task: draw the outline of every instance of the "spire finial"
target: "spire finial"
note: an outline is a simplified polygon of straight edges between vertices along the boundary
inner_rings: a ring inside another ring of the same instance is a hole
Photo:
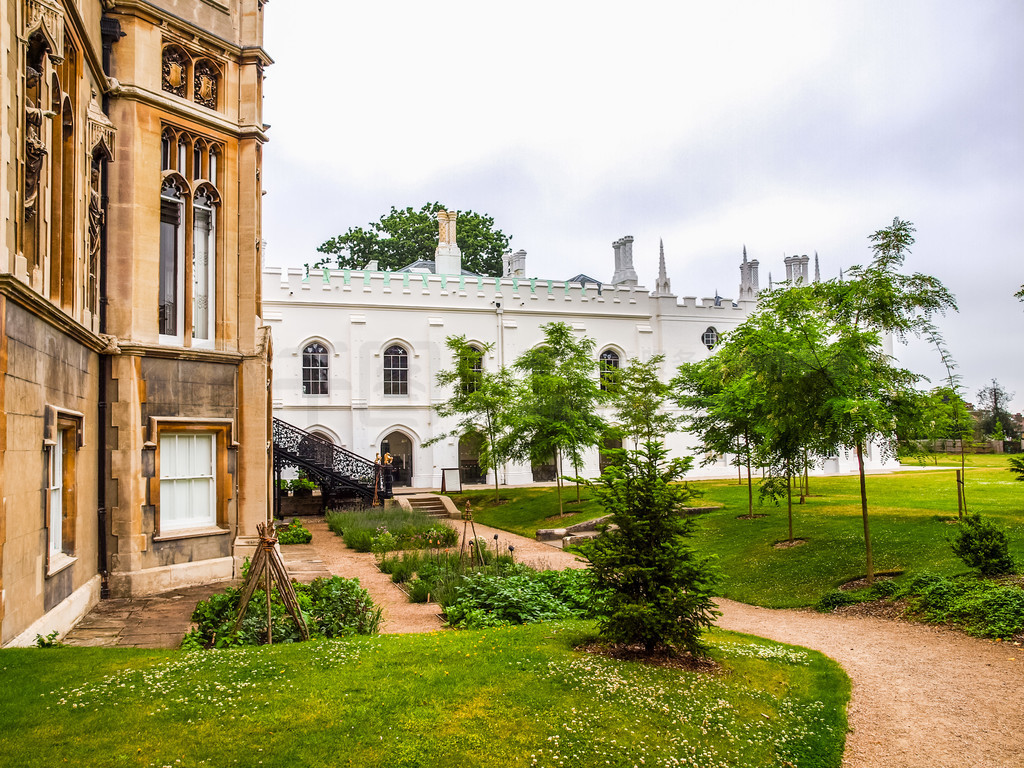
[[[742,252],[743,254],[743,263],[747,263],[748,258],[747,257],[747,250],[745,245],[744,243]]]
[[[659,238],[659,273],[655,288],[655,295],[663,295],[667,296],[671,294],[670,282],[667,275],[663,238]]]
[[[820,282],[820,276],[819,259],[817,251],[815,251],[815,257],[814,282]]]

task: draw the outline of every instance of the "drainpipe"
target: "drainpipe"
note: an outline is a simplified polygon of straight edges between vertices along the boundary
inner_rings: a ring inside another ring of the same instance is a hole
[[[110,598],[109,579],[109,559],[107,543],[107,517],[106,502],[107,480],[107,422],[108,416],[107,383],[111,373],[111,360],[109,355],[101,354],[99,358],[100,368],[98,386],[97,416],[98,420],[97,488],[98,568],[101,578],[100,599]],[[100,234],[98,303],[99,321],[99,333],[107,333],[107,228],[104,224]],[[103,72],[107,77],[111,77],[111,61],[112,45],[125,35],[116,19],[102,17],[101,24]],[[100,193],[102,211],[107,212],[109,197],[108,173],[103,171],[100,175],[101,185]],[[105,91],[102,97],[102,112],[109,114],[109,94]]]
[[[498,299],[493,302],[496,309],[496,319],[497,327],[496,331],[498,351],[498,359],[499,369],[504,366],[503,322],[503,315],[502,300]]]

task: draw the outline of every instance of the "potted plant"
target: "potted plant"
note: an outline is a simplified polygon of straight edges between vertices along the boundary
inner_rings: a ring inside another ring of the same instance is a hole
[[[306,478],[298,478],[293,480],[289,484],[294,497],[311,497],[313,489],[317,487],[315,483]]]

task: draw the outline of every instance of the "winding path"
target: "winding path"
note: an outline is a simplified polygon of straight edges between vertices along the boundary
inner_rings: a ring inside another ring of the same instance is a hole
[[[844,768],[1024,768],[1024,647],[975,639],[948,629],[862,616],[827,615],[809,611],[764,609],[722,599],[719,626],[821,651],[841,664],[853,682]],[[333,573],[357,577],[385,609],[385,632],[411,632],[441,629],[437,606],[413,606],[375,567],[372,556],[353,553],[318,520],[310,525],[318,555]],[[526,538],[477,524],[476,533],[489,541],[497,534],[502,550],[512,543],[517,558],[541,567],[561,569],[583,565],[573,555]]]
[[[848,710],[850,729],[843,765],[849,768],[1024,768],[1024,647],[979,640],[948,629],[860,616],[827,615],[806,611],[764,609],[721,599],[719,626],[821,651],[841,664],[853,682],[853,696]]]
[[[1024,768],[1024,647],[979,640],[951,630],[863,616],[824,615],[808,611],[771,610],[720,599],[720,627],[819,650],[842,664],[854,683],[848,714],[850,727],[843,764],[845,768]],[[311,544],[283,548],[290,573],[304,581],[329,573],[357,578],[384,610],[383,633],[441,631],[437,604],[414,604],[376,568],[373,555],[356,553],[330,532],[322,518],[306,520],[314,538]],[[103,601],[66,639],[69,644],[151,647],[175,647],[186,630],[196,601],[224,587],[218,583],[145,598]],[[543,568],[581,567],[575,556],[532,540],[477,524],[476,533],[490,542],[497,533],[499,549],[515,546],[515,558]],[[448,521],[461,532],[459,521]]]

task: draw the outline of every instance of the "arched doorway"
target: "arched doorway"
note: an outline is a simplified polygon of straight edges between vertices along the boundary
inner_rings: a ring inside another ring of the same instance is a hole
[[[602,442],[599,452],[599,470],[603,475],[607,468],[615,463],[615,456],[608,452],[613,450],[622,449],[623,443],[620,438],[605,438]]]
[[[380,452],[382,457],[387,453],[391,454],[393,461],[393,485],[398,486],[411,486],[411,481],[413,469],[413,445],[409,437],[399,431],[394,431],[385,436],[380,445]]]
[[[554,456],[543,463],[532,465],[532,478],[534,482],[550,482],[555,480],[557,475],[557,469]]]
[[[460,475],[463,484],[481,484],[485,482],[486,476],[486,469],[481,467],[479,458],[482,444],[482,436],[477,432],[468,432],[460,438],[458,447]]]

